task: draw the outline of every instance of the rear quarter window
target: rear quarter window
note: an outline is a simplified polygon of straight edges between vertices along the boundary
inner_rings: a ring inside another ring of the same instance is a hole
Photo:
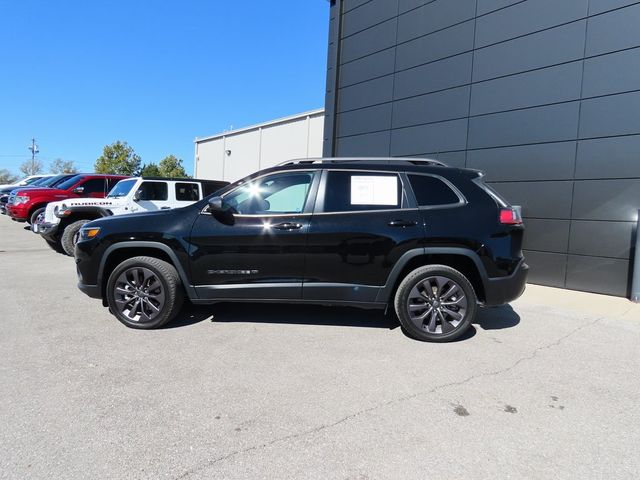
[[[408,175],[411,186],[419,206],[439,206],[457,204],[461,202],[460,197],[454,192],[450,186],[440,179],[432,176],[424,175]]]
[[[175,183],[175,195],[177,201],[195,201],[199,200],[199,191],[200,186],[196,183]]]

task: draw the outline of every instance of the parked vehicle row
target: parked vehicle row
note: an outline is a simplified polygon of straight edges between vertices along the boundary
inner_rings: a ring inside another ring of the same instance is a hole
[[[224,302],[263,302],[306,303],[394,310],[405,332],[415,339],[438,342],[451,341],[465,334],[480,307],[501,305],[516,299],[524,290],[528,269],[521,251],[524,229],[520,212],[484,183],[483,174],[477,170],[452,168],[428,159],[315,159],[292,161],[256,173],[230,185],[194,180],[131,178],[119,181],[104,200],[71,198],[49,203],[44,213],[32,226],[52,245],[74,254],[80,290],[103,303],[118,320],[129,327],[141,329],[159,328],[176,316],[185,297],[197,305]]]
[[[47,206],[43,215],[36,219],[32,226],[33,231],[40,234],[55,250],[62,250],[73,257],[74,248],[79,236],[80,229],[89,222],[99,218],[183,207],[200,200],[225,186],[228,182],[186,179],[146,178],[127,178],[118,182],[104,199],[90,198],[79,198],[50,202]]]

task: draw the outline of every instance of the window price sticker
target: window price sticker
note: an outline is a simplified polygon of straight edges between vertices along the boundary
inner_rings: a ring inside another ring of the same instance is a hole
[[[398,184],[397,177],[393,176],[351,176],[351,205],[388,205],[398,206]]]

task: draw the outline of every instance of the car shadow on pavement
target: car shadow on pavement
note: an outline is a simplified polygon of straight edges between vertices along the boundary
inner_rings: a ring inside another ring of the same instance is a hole
[[[200,306],[187,303],[173,321],[169,322],[164,328],[170,329],[188,326],[207,320],[218,323],[222,322],[288,324],[311,325],[344,326],[366,328],[372,328],[395,329],[400,325],[394,315],[389,312],[386,316],[383,310],[368,310],[349,307],[329,307],[310,305],[246,303],[221,303],[213,305]]]
[[[516,327],[520,322],[520,317],[509,304],[497,307],[489,307],[480,309],[474,323],[484,330],[497,330]]]
[[[264,303],[221,303],[213,305],[195,305],[187,302],[179,314],[163,328],[168,329],[185,327],[205,321],[220,323],[250,323],[333,326],[341,326],[365,328],[378,328],[392,330],[400,326],[396,316],[392,311],[370,310],[349,307]],[[453,342],[465,341],[475,336],[478,327],[484,330],[497,330],[515,327],[520,323],[520,317],[509,304],[504,306],[479,309],[475,322],[463,335]]]

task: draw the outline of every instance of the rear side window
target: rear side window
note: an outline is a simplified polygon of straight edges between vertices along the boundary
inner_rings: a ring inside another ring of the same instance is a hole
[[[181,201],[195,201],[199,200],[199,184],[193,183],[175,183],[175,192],[176,200]]]
[[[424,175],[409,175],[409,180],[419,206],[438,206],[456,204],[460,203],[460,199],[456,193],[443,181],[435,177]]]
[[[140,186],[138,191],[140,192],[140,200],[155,201],[166,201],[168,198],[168,187],[166,182],[143,182]]]
[[[325,194],[324,207],[324,212],[340,212],[395,209],[400,209],[402,205],[402,185],[397,174],[348,171],[329,171],[328,175]]]

